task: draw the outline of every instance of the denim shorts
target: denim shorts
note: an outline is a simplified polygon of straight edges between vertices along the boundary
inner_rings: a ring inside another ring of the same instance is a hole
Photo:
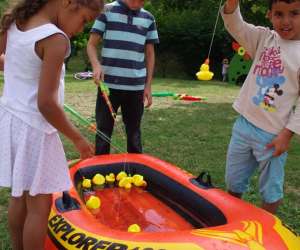
[[[286,152],[278,157],[272,156],[274,149],[266,149],[266,145],[272,141],[277,136],[256,127],[242,116],[237,118],[237,119],[233,127],[231,140],[229,146],[227,154],[226,171],[226,176],[225,176],[227,188],[232,192],[241,194],[247,191],[249,187],[250,178],[257,168],[259,172],[259,190],[263,200],[266,203],[273,203],[283,198],[284,166],[286,162],[287,154]]]

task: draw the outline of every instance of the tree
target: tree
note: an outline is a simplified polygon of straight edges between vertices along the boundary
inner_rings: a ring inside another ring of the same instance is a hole
[[[156,18],[160,39],[160,43],[157,47],[157,60],[162,62],[160,67],[167,67],[170,62],[170,57],[177,61],[181,64],[185,74],[189,75],[191,78],[195,78],[195,74],[207,56],[214,26],[217,17],[220,0],[184,0],[149,0],[145,2],[145,9],[148,9]],[[222,20],[219,20],[210,57],[212,70],[216,72],[220,71],[223,57],[231,57],[233,53],[231,46],[232,39],[223,26]],[[267,6],[265,0],[240,0],[243,15],[246,20],[252,23],[262,25],[267,25],[268,23],[265,17]],[[79,50],[85,50],[89,34],[90,28],[92,24],[89,24],[82,34],[75,37],[72,41],[75,52]]]
[[[183,66],[185,71],[190,77],[194,78],[196,73],[199,69],[200,64],[206,59],[212,37],[212,33],[218,12],[220,0],[188,0],[184,1],[180,0],[153,0],[147,3],[145,7],[151,11],[156,18],[160,37],[160,43],[157,48],[159,57],[166,58],[171,54],[176,54],[178,59]],[[213,45],[210,58],[213,71],[218,71],[223,57],[230,57],[233,52],[231,49],[231,43],[232,39],[225,30],[223,26],[223,22],[220,20],[217,27]],[[267,9],[265,1],[261,0],[241,0],[242,11],[246,20],[255,24],[266,24],[265,14]]]

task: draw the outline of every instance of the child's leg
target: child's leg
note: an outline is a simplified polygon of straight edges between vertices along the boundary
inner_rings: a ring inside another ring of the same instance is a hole
[[[47,229],[48,219],[50,211],[52,199],[52,194],[42,194],[34,196],[26,195],[27,214],[24,226],[23,241],[24,246],[24,250],[44,250],[45,239],[47,234]]]
[[[22,195],[24,196],[18,197],[11,197],[10,200],[8,210],[8,221],[10,234],[13,250],[22,250],[23,248],[23,232],[24,224],[27,212],[26,205],[26,201],[25,194]]]
[[[259,190],[263,200],[262,208],[263,208],[271,213],[275,213],[282,200],[283,196],[284,172],[284,168],[286,161],[287,157],[287,153],[283,153],[280,157],[273,157],[274,148],[270,150],[266,149],[266,145],[270,143],[277,135],[270,133],[258,128],[255,128],[252,134],[255,141],[253,148],[253,153],[256,159],[259,163],[259,170],[260,174],[259,181]]]
[[[287,156],[287,152],[278,157],[273,157],[264,161],[260,162],[260,170],[261,172],[259,182],[260,192],[263,199],[262,208],[266,210],[271,213],[275,214],[278,208],[281,203],[283,196],[284,172],[284,167]]]
[[[121,106],[122,111],[123,119],[125,126],[127,137],[127,149],[128,153],[142,153],[141,132],[140,128],[142,117],[144,110],[143,95],[143,91],[128,91]]]
[[[278,208],[282,202],[282,199],[278,201],[273,203],[268,203],[262,202],[262,208],[270,213],[275,214],[276,214]]]
[[[249,181],[258,164],[254,157],[252,152],[251,141],[251,134],[248,127],[248,123],[243,117],[239,117],[236,121],[233,128],[232,135],[227,154],[225,179],[228,190],[229,193],[238,198],[241,198],[243,193],[247,191],[249,186]]]

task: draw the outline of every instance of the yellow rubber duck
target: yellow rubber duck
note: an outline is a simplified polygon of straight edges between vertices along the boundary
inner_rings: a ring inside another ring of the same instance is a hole
[[[95,210],[99,209],[101,205],[101,201],[99,197],[95,196],[92,195],[87,201],[86,203],[86,207],[91,210]]]
[[[196,75],[199,81],[200,80],[205,80],[207,81],[212,79],[214,75],[214,73],[209,71],[209,59],[206,59],[204,63],[201,65],[200,70],[200,71],[196,73]]]
[[[115,175],[112,173],[111,172],[108,176],[107,174],[105,178],[108,185],[113,186],[115,181]]]
[[[84,179],[82,182],[82,187],[86,189],[87,189],[91,188],[92,184],[90,179]]]
[[[125,177],[121,179],[119,183],[119,187],[125,188],[126,189],[130,189],[132,187],[133,179],[132,177]]]
[[[133,184],[138,187],[144,186],[143,185],[144,181],[144,177],[141,175],[136,174],[132,177],[133,179]]]
[[[119,181],[124,178],[128,176],[126,172],[124,171],[122,171],[117,175],[116,180]]]
[[[128,232],[135,233],[141,232],[141,229],[139,225],[137,224],[133,224],[128,227]]]
[[[98,173],[98,174],[95,175],[92,180],[93,184],[93,188],[96,189],[102,189],[104,187],[105,181],[105,177],[102,175]]]

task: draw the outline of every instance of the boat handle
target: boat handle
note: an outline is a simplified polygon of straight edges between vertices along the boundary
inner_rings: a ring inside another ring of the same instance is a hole
[[[62,197],[62,199],[63,205],[65,209],[69,209],[72,205],[72,199],[68,191],[64,191]]]
[[[201,172],[197,178],[196,179],[197,182],[201,185],[207,187],[213,187],[211,179],[211,175],[207,172]]]
[[[64,191],[62,194],[62,197],[56,199],[55,202],[56,209],[61,213],[70,211],[75,210],[79,210],[80,208],[80,206],[78,202],[75,198],[71,197],[71,196],[68,191]]]

